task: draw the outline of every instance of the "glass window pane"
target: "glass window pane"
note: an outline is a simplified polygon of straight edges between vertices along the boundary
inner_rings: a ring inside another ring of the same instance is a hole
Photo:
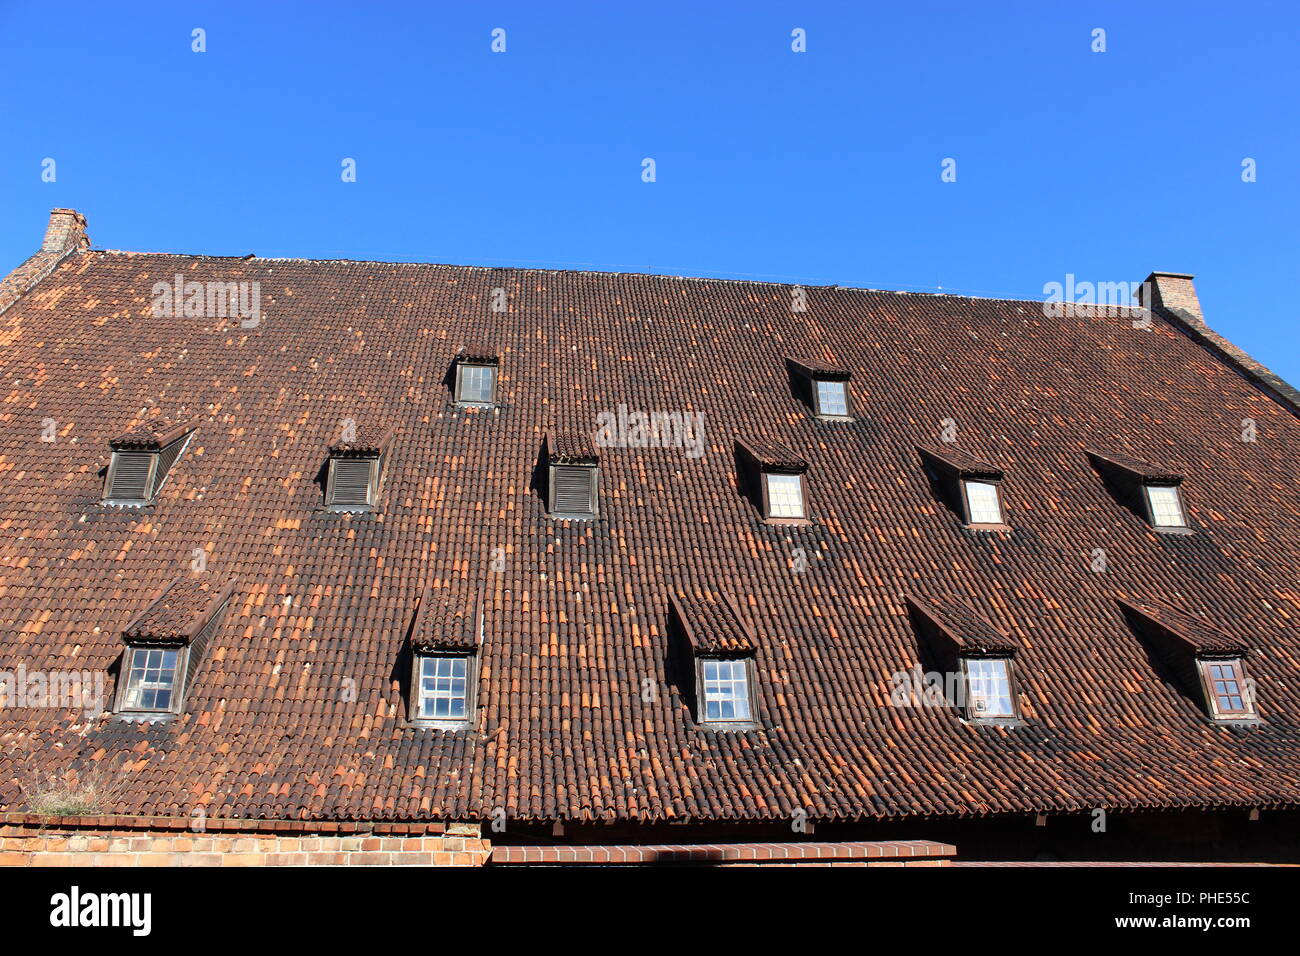
[[[750,719],[751,713],[748,683],[748,666],[744,660],[705,660],[702,670],[704,674],[702,691],[705,719],[717,721],[745,721]]]
[[[493,399],[493,389],[496,369],[491,366],[462,365],[460,369],[460,393],[459,400],[465,402],[491,403]]]
[[[128,710],[169,710],[175,690],[176,672],[179,651],[175,649],[147,648],[132,648],[123,707]]]
[[[818,381],[817,385],[819,413],[823,415],[832,415],[847,416],[848,412],[846,389],[846,383],[839,381]]]
[[[970,715],[976,717],[1015,717],[1011,693],[1008,662],[1000,659],[968,659],[965,663],[967,678],[968,708]]]
[[[804,506],[802,492],[801,475],[766,474],[769,508],[769,515],[773,517],[787,517],[800,518],[804,517]]]
[[[984,482],[964,481],[967,498],[970,524],[1001,524],[1002,519],[996,485]]]
[[[426,656],[421,659],[420,666],[419,698],[417,711],[420,716],[428,719],[457,720],[464,719],[468,711],[468,656]]]
[[[1157,487],[1153,486],[1146,489],[1151,509],[1152,521],[1155,526],[1162,527],[1185,527],[1185,521],[1181,506],[1179,491],[1177,487]]]

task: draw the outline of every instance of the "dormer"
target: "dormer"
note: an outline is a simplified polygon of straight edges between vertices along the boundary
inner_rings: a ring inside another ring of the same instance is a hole
[[[591,440],[581,433],[553,431],[547,433],[546,446],[547,473],[548,483],[547,508],[551,518],[568,519],[594,519],[599,513],[600,474],[599,456]]]
[[[457,404],[468,407],[493,407],[497,402],[497,389],[500,358],[498,350],[490,347],[478,345],[467,345],[457,354],[454,364],[454,396]]]
[[[747,437],[736,439],[738,478],[741,490],[753,503],[767,523],[800,525],[809,524],[808,515],[807,475],[809,463],[786,446],[766,438]]]
[[[918,446],[917,450],[925,464],[933,483],[947,505],[958,515],[964,526],[972,530],[1009,530],[1006,520],[1001,485],[1004,475],[1001,469],[953,445],[946,444],[941,446]]]
[[[353,512],[374,510],[378,498],[386,455],[394,433],[394,429],[366,428],[350,426],[340,438],[329,445],[328,471],[325,484],[325,506],[327,510]]]
[[[1154,531],[1178,534],[1192,534],[1183,503],[1181,488],[1183,476],[1175,470],[1165,466],[1157,465],[1115,452],[1090,450],[1088,456],[1113,495],[1124,505],[1144,518]]]
[[[110,442],[111,460],[106,473],[103,497],[104,504],[114,505],[139,506],[151,503],[165,484],[176,461],[188,446],[197,428],[197,420],[178,421],[155,419],[130,429]]]
[[[1022,719],[1016,677],[1017,645],[1004,633],[988,622],[962,601],[950,596],[907,594],[905,600],[922,645],[922,656],[939,671],[955,678],[947,683],[955,697],[949,701],[968,721],[977,723],[1016,724]]]
[[[219,625],[236,583],[233,578],[222,584],[211,584],[209,578],[182,576],[169,583],[122,632],[124,647],[114,711],[123,715],[140,716],[176,714],[183,710],[185,697],[205,656],[209,641]]]
[[[479,653],[483,640],[484,621],[482,592],[470,597],[427,587],[421,598],[412,624],[408,641],[412,665],[407,718],[419,725],[445,729],[464,729],[474,726]]]
[[[1189,696],[1211,722],[1233,724],[1251,724],[1259,721],[1252,680],[1247,676],[1245,662],[1251,650],[1245,641],[1222,632],[1200,617],[1149,599],[1137,600],[1119,599],[1118,603],[1135,632],[1168,669],[1184,694]]]
[[[674,652],[696,724],[719,730],[743,730],[756,727],[755,658],[758,643],[754,628],[736,600],[730,593],[708,585],[692,582],[675,586],[669,598],[670,632],[676,635]]]
[[[794,394],[809,407],[815,417],[830,421],[851,421],[853,417],[850,387],[851,372],[847,368],[823,361],[807,358],[796,358],[786,357],[786,364]]]

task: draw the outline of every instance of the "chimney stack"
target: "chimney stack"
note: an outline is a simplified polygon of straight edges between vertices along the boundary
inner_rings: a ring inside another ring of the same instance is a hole
[[[1164,311],[1173,313],[1185,321],[1198,327],[1204,327],[1205,323],[1192,275],[1168,272],[1152,272],[1139,289],[1139,300],[1141,305],[1154,311]]]
[[[86,220],[84,216],[73,209],[56,208],[51,211],[49,223],[46,231],[41,252],[63,253],[88,248],[91,243],[86,233]]]

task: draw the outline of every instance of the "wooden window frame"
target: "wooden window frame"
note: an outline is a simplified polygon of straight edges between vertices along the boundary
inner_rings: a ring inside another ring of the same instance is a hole
[[[594,464],[550,463],[548,467],[547,506],[548,515],[553,518],[563,520],[594,520],[600,516],[600,492],[601,484],[600,465]],[[555,503],[556,491],[556,470],[565,468],[582,469],[590,471],[589,485],[591,508],[590,512],[557,512]]]
[[[417,650],[413,651],[409,688],[408,719],[411,724],[421,727],[446,730],[471,730],[477,723],[477,707],[479,676],[478,655],[476,651],[448,649],[444,650]],[[432,658],[460,658],[466,661],[465,714],[464,719],[429,718],[421,716],[422,689],[421,684],[421,672],[423,661]]]
[[[372,458],[363,457],[359,458],[339,456],[331,456],[329,461],[325,493],[325,509],[334,512],[362,512],[375,510],[378,499],[383,455]],[[370,464],[370,476],[367,482],[367,500],[365,504],[347,503],[337,503],[333,501],[335,476],[335,464],[341,461],[364,461]]]
[[[456,404],[464,407],[481,408],[495,407],[496,403],[499,380],[499,366],[490,363],[461,361],[456,363],[455,390],[455,398]],[[463,372],[468,367],[492,369],[492,384],[491,393],[488,401],[471,400],[463,398]]]
[[[1209,714],[1214,722],[1253,722],[1258,720],[1258,710],[1251,692],[1243,658],[1238,655],[1217,657],[1198,657],[1196,661],[1197,669]],[[1220,711],[1217,692],[1215,691],[1211,665],[1232,665],[1245,709],[1239,712],[1233,711]]]
[[[189,666],[190,650],[188,646],[165,645],[137,643],[127,645],[122,662],[114,704],[114,713],[122,716],[175,715],[181,713],[187,689],[185,685]],[[177,657],[172,690],[171,705],[166,709],[142,708],[127,708],[126,703],[134,653],[154,650],[173,650],[177,652]]]
[[[1188,523],[1188,514],[1181,486],[1177,484],[1148,483],[1142,484],[1142,500],[1146,518],[1149,526],[1155,531],[1163,533],[1176,534],[1184,534],[1191,533],[1192,529]],[[1183,523],[1179,525],[1158,524],[1155,519],[1154,509],[1150,496],[1151,488],[1172,488],[1176,495],[1179,510]]]
[[[967,654],[960,657],[960,663],[964,697],[962,710],[966,721],[985,723],[1000,724],[1016,723],[1021,720],[1020,703],[1015,656],[989,654],[985,655]],[[969,662],[976,661],[1002,661],[1006,668],[1008,692],[1011,706],[1011,714],[991,715],[977,714],[974,710],[970,681]]]
[[[740,654],[711,653],[695,655],[695,695],[697,723],[708,728],[720,730],[743,730],[752,729],[757,726],[757,702],[754,659],[753,654]],[[750,717],[737,720],[709,719],[707,715],[707,702],[705,697],[704,668],[705,663],[718,661],[741,662],[745,666],[746,688]]]
[[[1006,520],[1006,512],[1005,501],[1001,486],[1001,480],[993,480],[981,478],[958,478],[958,496],[960,504],[962,521],[965,527],[975,530],[1011,530]],[[993,486],[996,495],[998,508],[1001,521],[994,523],[973,521],[966,487],[968,483],[983,484]]]
[[[814,416],[820,420],[831,421],[854,421],[854,405],[849,380],[826,378],[819,378],[815,376],[811,378]],[[824,382],[840,384],[843,388],[846,412],[842,414],[824,413],[821,408],[821,398],[819,385]]]
[[[763,468],[760,472],[760,484],[763,518],[768,523],[776,525],[796,525],[801,526],[811,524],[809,517],[809,498],[807,489],[806,472],[794,472]],[[798,478],[803,515],[798,517],[772,515],[768,479],[772,475],[792,477]]]

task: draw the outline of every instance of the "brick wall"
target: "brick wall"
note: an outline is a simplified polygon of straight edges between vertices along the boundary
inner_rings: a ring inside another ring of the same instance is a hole
[[[477,825],[450,825],[447,833],[421,836],[328,835],[133,833],[114,832],[48,831],[6,827],[0,833],[0,866],[182,866],[220,866],[224,867],[329,865],[424,866],[482,866],[490,856],[490,843],[480,837]]]

